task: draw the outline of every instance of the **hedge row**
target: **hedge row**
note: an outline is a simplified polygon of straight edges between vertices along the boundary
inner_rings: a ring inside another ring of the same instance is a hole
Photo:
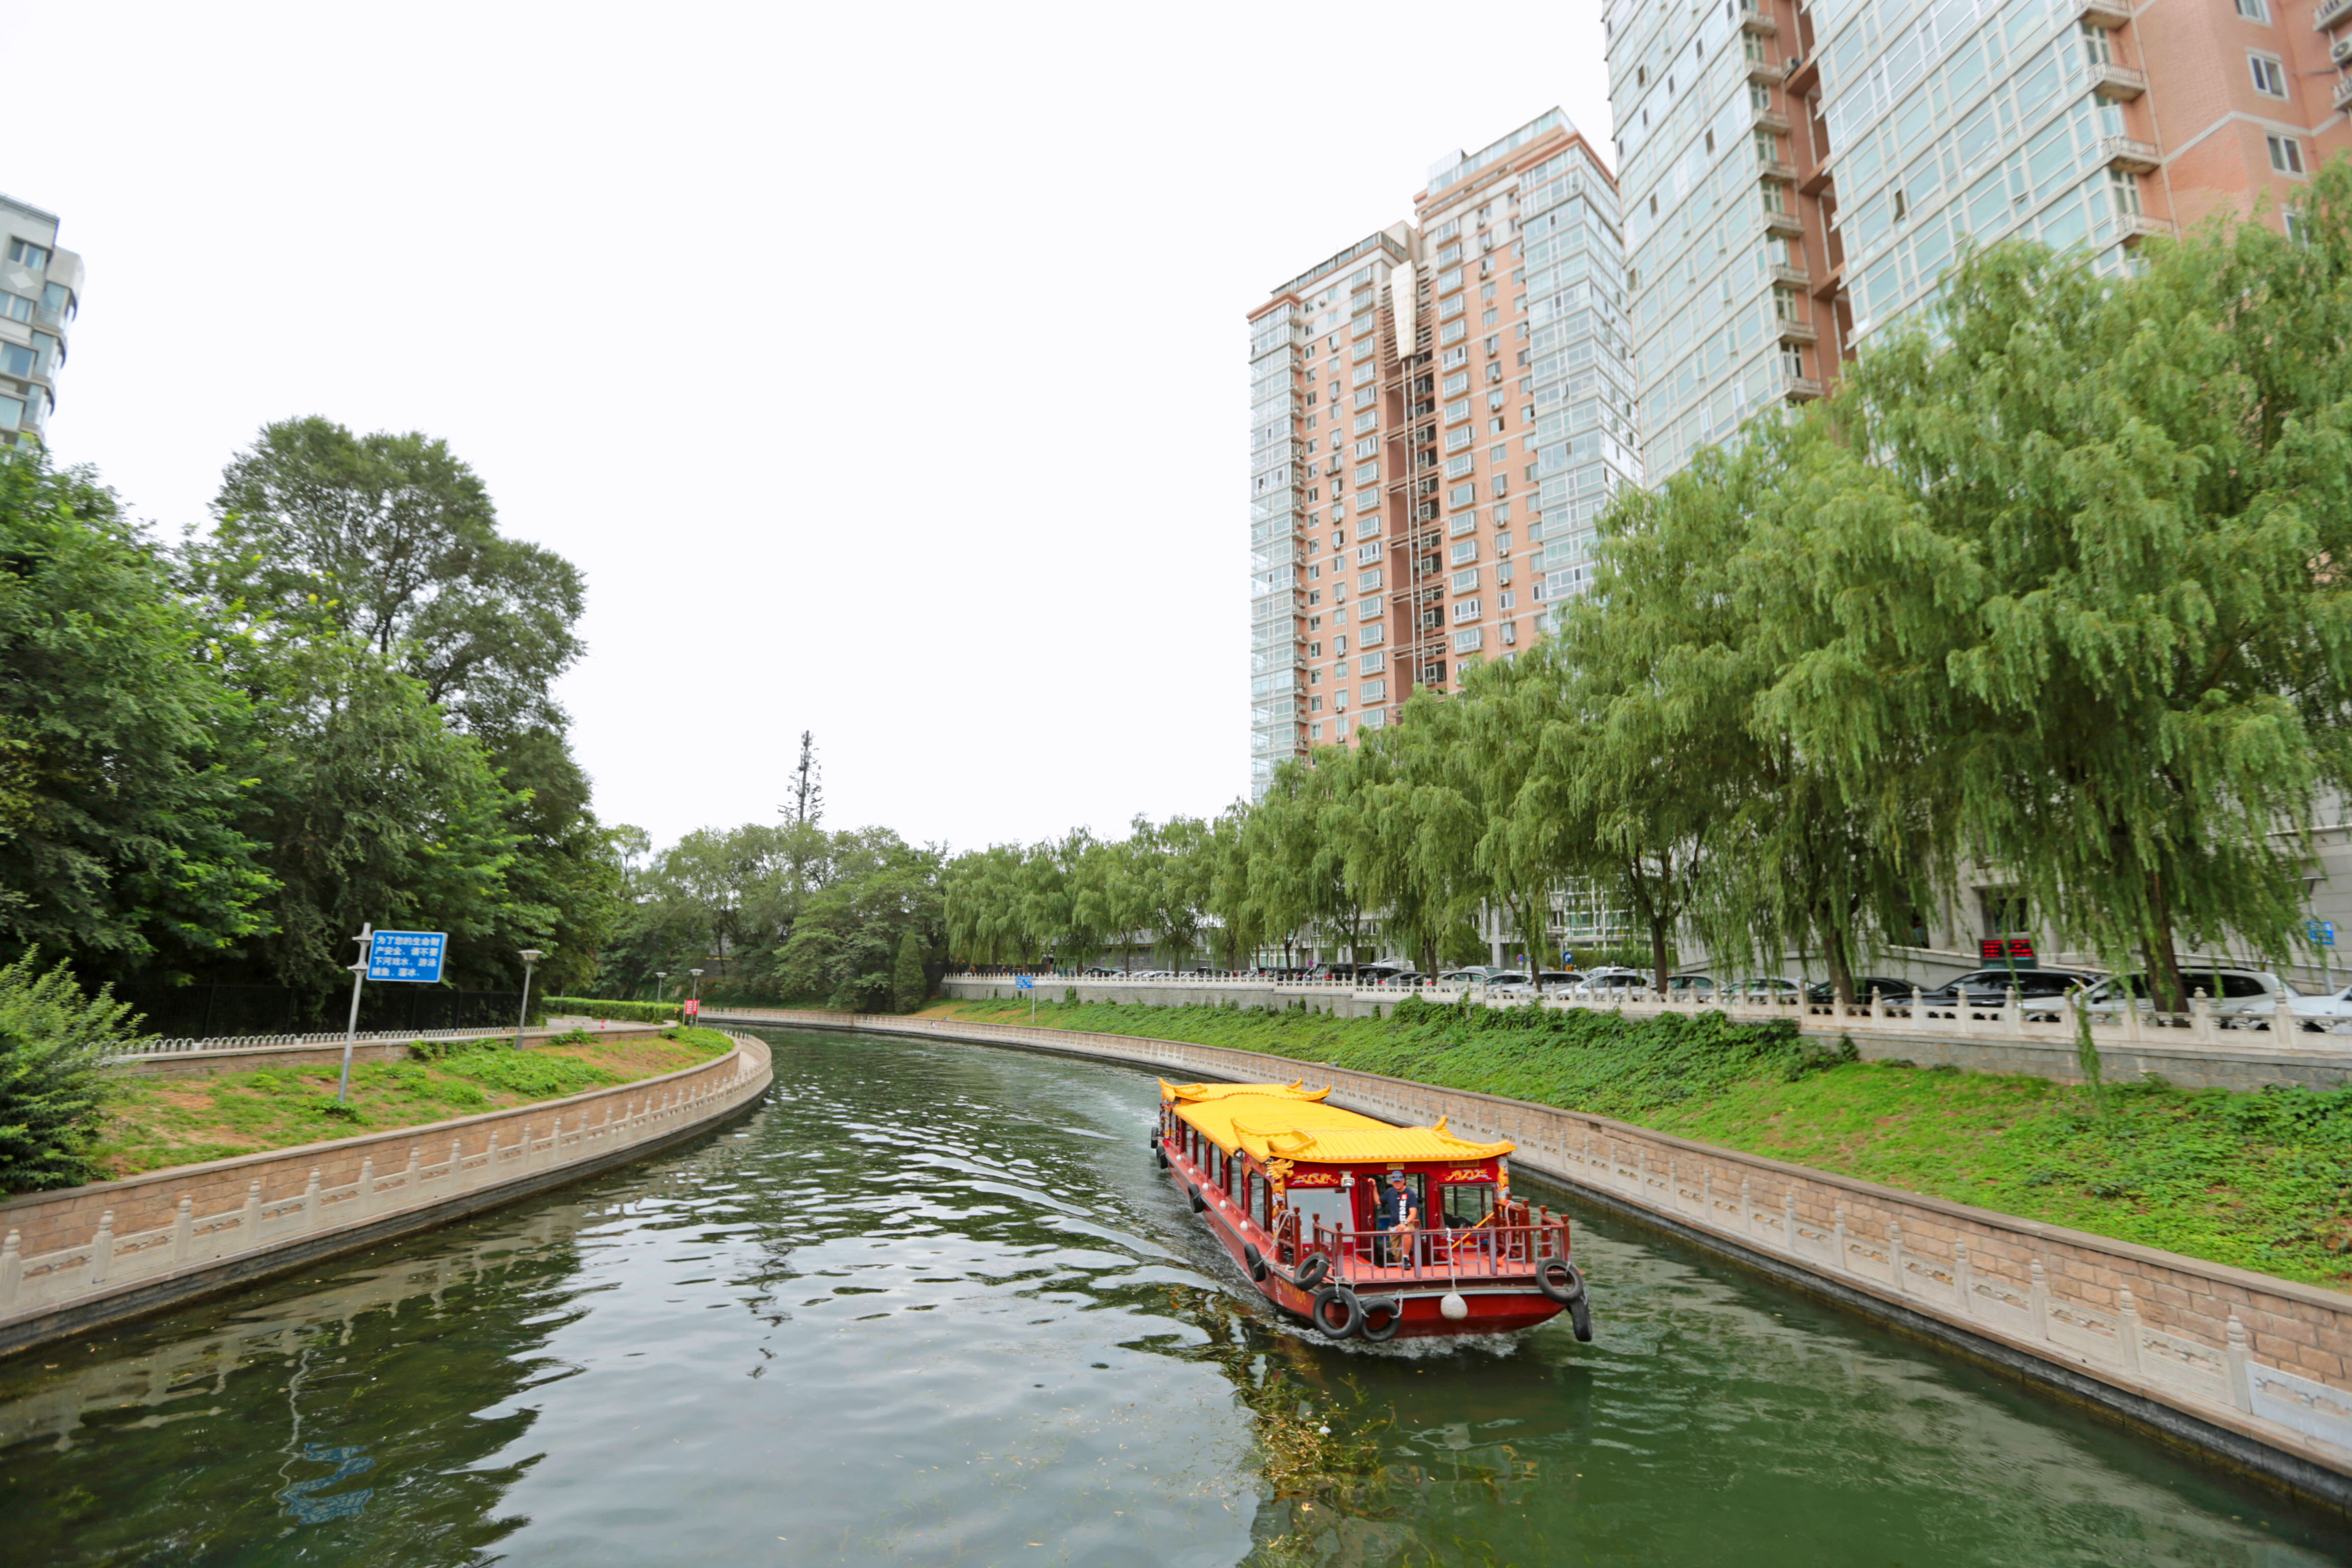
[[[677,1021],[681,1011],[680,1005],[674,1003],[653,1003],[559,996],[546,996],[542,1001],[549,1013],[571,1016],[583,1016],[604,1020],[658,1024]]]

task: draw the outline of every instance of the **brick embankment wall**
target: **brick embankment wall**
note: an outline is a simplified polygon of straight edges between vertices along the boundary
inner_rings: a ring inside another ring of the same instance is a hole
[[[193,1165],[0,1203],[0,1354],[187,1299],[206,1291],[429,1226],[623,1163],[702,1131],[759,1100],[773,1078],[765,1044],[739,1035],[734,1048],[711,1061],[648,1079],[559,1100],[405,1129]]]
[[[1130,1064],[1182,1079],[1329,1083],[1332,1102],[1395,1122],[1425,1125],[1443,1116],[1463,1136],[1512,1140],[1515,1164],[1763,1270],[1970,1352],[2343,1508],[2352,1508],[2352,1296],[1706,1144],[1571,1110],[1222,1047],[1056,1029],[782,1010],[730,1010],[725,1020],[1034,1048]],[[1596,1303],[1605,1310],[1606,1280],[1595,1280]]]

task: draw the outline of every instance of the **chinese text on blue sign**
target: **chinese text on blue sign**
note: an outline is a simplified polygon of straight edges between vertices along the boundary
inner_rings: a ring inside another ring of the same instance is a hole
[[[366,978],[372,980],[436,984],[441,980],[446,937],[443,932],[379,931],[373,933]]]
[[[1033,978],[1026,975],[1016,977],[1015,982],[1016,989],[1031,989],[1034,986]]]

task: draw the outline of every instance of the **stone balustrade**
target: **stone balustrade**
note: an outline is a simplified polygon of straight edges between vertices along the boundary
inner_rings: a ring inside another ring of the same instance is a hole
[[[2062,1001],[2001,1006],[1929,1007],[1916,991],[1899,1001],[1882,997],[1856,1005],[1657,997],[1642,994],[1618,998],[1545,997],[1545,1007],[1610,1012],[1634,1018],[1720,1013],[1740,1024],[1789,1020],[1809,1039],[1852,1041],[1862,1058],[2030,1074],[2066,1082],[2081,1081],[2077,1026]],[[2180,1087],[2254,1089],[2276,1084],[2326,1089],[2352,1081],[2352,1036],[2235,1027],[2200,996],[2188,1014],[2162,1018],[2128,1008],[2103,1021],[2095,1012],[2090,1030],[2106,1078],[2118,1082],[2154,1073]],[[1080,1001],[1165,1005],[1199,1005],[1275,1010],[1301,1005],[1338,1016],[1387,1016],[1409,995],[1443,1005],[1526,1005],[1522,999],[1492,997],[1459,985],[1398,985],[1204,976],[1144,981],[1037,976],[1035,992],[1020,992],[1010,976],[951,976],[941,984],[945,995],[966,1000],[1061,999],[1074,990]]]
[[[773,1076],[764,1043],[739,1035],[733,1049],[709,1061],[658,1077],[563,1099],[401,1130],[188,1166],[9,1201],[0,1212],[0,1353],[270,1270],[276,1258],[301,1260],[381,1238],[559,1182],[672,1141],[736,1110],[763,1093]]]
[[[1601,1116],[1223,1047],[1057,1029],[775,1009],[728,1008],[726,1021],[1032,1047],[1137,1065],[1186,1080],[1328,1082],[1332,1102],[1395,1122],[1427,1125],[1442,1116],[1464,1137],[1512,1140],[1517,1164],[1783,1277],[1944,1339],[2231,1458],[2338,1506],[2352,1504],[2352,1296],[1664,1134]]]

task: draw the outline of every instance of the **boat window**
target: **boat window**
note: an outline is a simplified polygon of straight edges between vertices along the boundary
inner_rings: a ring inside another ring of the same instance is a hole
[[[1448,1184],[1443,1187],[1444,1224],[1451,1228],[1470,1228],[1487,1219],[1494,1210],[1495,1189],[1492,1184]]]
[[[1248,1194],[1247,1211],[1261,1226],[1271,1229],[1271,1217],[1268,1208],[1268,1185],[1263,1175],[1253,1173],[1248,1178]]]
[[[1311,1242],[1314,1224],[1318,1221],[1328,1230],[1344,1232],[1355,1229],[1351,1190],[1333,1188],[1302,1188],[1295,1186],[1288,1191],[1287,1200],[1292,1208],[1299,1214],[1302,1239]]]

